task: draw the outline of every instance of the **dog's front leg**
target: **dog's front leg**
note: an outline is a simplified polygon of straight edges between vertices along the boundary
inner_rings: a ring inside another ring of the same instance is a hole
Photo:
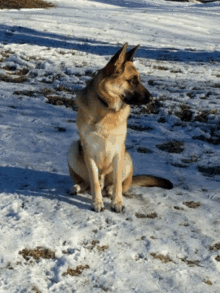
[[[85,160],[86,164],[89,174],[90,183],[90,187],[92,195],[92,205],[95,211],[98,212],[104,210],[104,205],[103,203],[101,191],[99,179],[99,171],[97,166],[93,158],[89,157],[90,156],[85,156]]]
[[[112,210],[113,210],[118,213],[122,211],[124,207],[123,205],[122,190],[122,176],[123,164],[124,152],[122,148],[114,157],[113,162],[113,193],[111,206]]]

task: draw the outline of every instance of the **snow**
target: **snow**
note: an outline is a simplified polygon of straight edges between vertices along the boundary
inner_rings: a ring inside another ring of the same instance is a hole
[[[118,1],[114,0],[86,1],[50,0],[58,7],[49,10],[35,9],[1,10],[0,41],[0,181],[0,292],[124,292],[153,293],[164,292],[187,293],[219,293],[220,279],[219,245],[220,241],[220,146],[220,42],[220,2],[204,4],[195,1],[184,3],[159,0]],[[158,188],[132,188],[131,198],[124,198],[125,209],[122,214],[113,213],[110,208],[110,199],[104,198],[106,211],[99,213],[91,212],[91,196],[86,193],[71,197],[68,192],[72,185],[68,172],[67,161],[68,146],[78,137],[76,123],[77,112],[70,108],[48,104],[48,97],[57,97],[72,101],[90,78],[92,73],[104,66],[112,55],[125,41],[131,46],[142,45],[136,55],[135,65],[140,73],[143,83],[160,103],[157,109],[146,115],[146,108],[134,108],[128,122],[129,127],[126,145],[133,159],[136,174],[150,174],[167,178],[173,182],[175,188],[169,191]],[[55,258],[23,258],[22,249],[34,249],[49,249],[55,253]],[[177,140],[176,152],[163,151],[160,146]],[[82,265],[80,274],[76,276],[65,274],[69,268],[73,270]]]

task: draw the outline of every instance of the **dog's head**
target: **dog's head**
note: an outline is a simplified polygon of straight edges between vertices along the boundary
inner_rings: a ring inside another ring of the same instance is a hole
[[[100,72],[98,80],[98,87],[100,95],[110,108],[115,110],[119,110],[122,104],[125,103],[131,105],[140,105],[149,103],[152,97],[148,90],[142,85],[139,74],[134,66],[133,61],[133,57],[135,53],[139,47],[139,45],[127,52],[127,48],[128,44],[126,43],[111,59],[105,67]]]

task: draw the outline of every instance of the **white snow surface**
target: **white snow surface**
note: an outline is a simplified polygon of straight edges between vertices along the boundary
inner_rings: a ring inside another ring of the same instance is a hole
[[[47,10],[38,9],[0,10],[0,211],[0,292],[14,293],[35,292],[96,292],[157,293],[162,292],[189,293],[220,293],[220,83],[220,2],[205,4],[194,1],[187,3],[158,0],[101,0],[97,1],[75,0],[50,0],[58,7]],[[126,145],[134,161],[135,174],[150,174],[170,179],[175,186],[171,191],[158,188],[134,188],[131,192],[131,198],[124,198],[125,210],[119,215],[110,210],[110,199],[104,199],[106,209],[101,214],[91,211],[91,196],[86,193],[71,197],[68,192],[72,185],[68,172],[67,161],[68,146],[78,137],[75,121],[77,114],[73,109],[47,103],[49,97],[60,97],[72,101],[84,86],[91,74],[105,65],[109,59],[126,41],[131,46],[141,45],[135,59],[135,65],[139,72],[143,83],[160,103],[157,111],[146,114],[146,107],[134,108],[128,122],[128,133]],[[38,248],[53,250],[55,257],[36,259],[32,256],[23,258],[24,248],[34,250]],[[157,147],[172,141],[177,141],[177,152],[169,152]],[[75,276],[64,273],[78,268],[82,273]]]

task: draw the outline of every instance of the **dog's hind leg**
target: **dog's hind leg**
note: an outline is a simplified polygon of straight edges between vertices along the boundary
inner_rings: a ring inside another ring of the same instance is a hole
[[[75,183],[70,191],[70,194],[74,195],[77,194],[81,193],[87,190],[88,188],[89,190],[89,184],[82,179],[79,175],[75,173],[71,167],[69,165],[69,172],[72,179],[74,183]]]
[[[81,193],[89,189],[90,185],[89,180],[88,170],[87,170],[83,156],[83,149],[82,149],[80,141],[74,141],[71,145],[69,149],[68,158],[69,173],[74,183],[73,187],[70,192],[72,194],[76,194]]]

